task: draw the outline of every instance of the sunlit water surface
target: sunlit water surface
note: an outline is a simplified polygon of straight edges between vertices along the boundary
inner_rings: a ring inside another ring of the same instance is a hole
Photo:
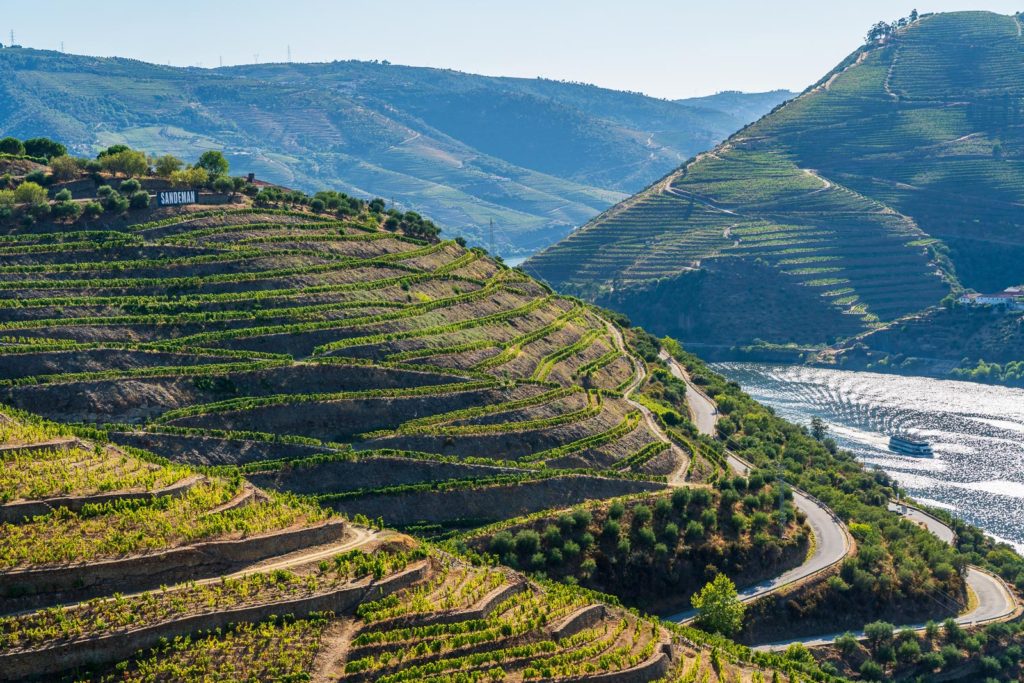
[[[1024,390],[928,378],[753,363],[717,363],[712,368],[741,385],[752,397],[774,408],[779,415],[799,424],[808,424],[815,415],[825,420],[839,445],[856,453],[865,463],[881,467],[896,478],[917,500],[950,510],[994,536],[1024,551]],[[932,458],[907,457],[888,451],[888,435],[907,431],[930,442],[935,454]]]

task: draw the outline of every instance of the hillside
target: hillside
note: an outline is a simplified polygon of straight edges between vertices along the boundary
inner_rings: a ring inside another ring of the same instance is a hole
[[[309,196],[233,177],[216,152],[170,174],[166,157],[151,170],[140,152],[116,147],[80,165],[49,141],[31,142],[54,158],[3,158],[6,167],[22,169],[0,189],[0,650],[0,679],[153,680],[200,678],[218,669],[237,679],[317,680],[705,681],[836,680],[804,650],[785,656],[750,650],[723,636],[754,643],[860,627],[871,620],[973,619],[968,588],[983,567],[1001,603],[984,602],[985,622],[1009,619],[1017,604],[1006,581],[1024,588],[1024,559],[962,524],[956,548],[887,509],[899,490],[891,480],[760,406],[668,339],[659,340],[615,314],[563,295],[457,241],[444,241],[423,217],[328,190]],[[619,605],[679,608],[714,580],[740,608],[739,618],[721,625],[710,610],[669,624]],[[154,207],[152,196],[188,180],[197,193],[193,204]],[[689,402],[697,394],[713,406],[711,423],[694,424]]]
[[[622,311],[650,329],[714,347],[754,342],[825,344],[937,304],[952,290],[998,291],[1024,278],[1024,189],[1021,113],[1017,100],[1024,70],[1019,19],[982,12],[925,15],[886,38],[863,46],[796,98],[609,211],[528,262],[525,269],[558,288]]]
[[[782,660],[767,655],[754,665],[701,644],[699,631],[666,628],[655,621],[557,584],[532,582],[509,569],[478,566],[399,534],[367,526],[365,518],[350,522],[313,506],[175,465],[133,455],[111,445],[74,438],[59,427],[22,414],[17,419],[0,415],[0,487],[3,564],[0,568],[0,681],[151,681],[156,680],[397,681],[414,680],[603,680],[616,674],[646,680],[697,675],[764,679]]]
[[[957,305],[949,308],[935,308],[917,316],[908,317],[807,356],[806,360],[813,364],[854,370],[863,369],[881,372],[899,372],[1024,387],[1024,315],[1016,312],[1004,312],[987,307],[972,308]]]
[[[222,149],[239,170],[310,193],[328,185],[364,198],[381,196],[405,209],[413,208],[443,225],[449,238],[460,235],[487,247],[489,221],[494,220],[496,251],[505,256],[527,254],[553,243],[607,207],[655,179],[687,157],[715,143],[790,95],[780,92],[680,104],[591,86],[536,79],[493,78],[444,70],[351,61],[316,64],[272,64],[210,69],[164,67],[134,60],[85,57],[30,49],[0,49],[0,134],[26,138],[42,135],[62,139],[74,153],[90,156],[111,144],[124,143],[143,150],[192,157],[207,149]]]
[[[55,202],[29,180],[15,179],[16,191],[0,190],[0,393],[0,637],[0,680],[185,680],[222,677],[234,680],[604,680],[617,672],[631,680],[768,680],[785,666],[828,680],[812,663],[787,663],[777,656],[755,653],[689,628],[664,624],[567,585],[535,580],[381,527],[397,524],[422,535],[583,501],[665,489],[667,477],[716,479],[721,472],[710,459],[670,443],[663,423],[630,397],[636,387],[665,394],[661,379],[650,387],[638,349],[653,342],[640,331],[622,329],[596,308],[554,294],[529,278],[457,243],[438,240],[429,224],[335,192],[309,197],[254,190],[238,178],[239,193],[202,190],[195,205],[157,208],[145,204],[169,182],[147,172],[129,180],[100,169],[57,180],[62,162],[51,160],[44,179]]]

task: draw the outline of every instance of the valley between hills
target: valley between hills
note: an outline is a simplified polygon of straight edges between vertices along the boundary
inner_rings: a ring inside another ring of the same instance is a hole
[[[976,527],[844,448],[822,420],[796,425],[714,370],[710,360],[741,358],[1014,384],[1024,382],[1024,318],[1012,289],[1023,283],[1021,16],[974,12],[917,15],[873,26],[866,43],[802,93],[729,93],[678,102],[546,79],[510,79],[368,62],[261,64],[202,71],[12,47],[0,54],[0,308],[0,681],[351,681],[676,683],[1009,682],[1024,680],[1024,556]],[[498,256],[539,251],[518,268]],[[504,226],[494,246],[486,233],[492,219]]]

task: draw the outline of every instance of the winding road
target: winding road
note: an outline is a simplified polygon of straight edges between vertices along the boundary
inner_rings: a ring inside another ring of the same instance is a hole
[[[696,386],[679,363],[669,355],[667,351],[662,350],[659,354],[659,358],[668,364],[670,371],[674,377],[683,381],[688,385],[685,399],[691,412],[692,418],[699,432],[706,435],[714,437],[716,433],[715,428],[718,417],[718,412],[714,401]]]
[[[825,506],[804,492],[794,489],[794,505],[805,512],[816,542],[815,550],[805,563],[769,581],[747,588],[740,592],[740,599],[747,602],[779,590],[826,569],[841,561],[851,552],[853,544],[845,525]],[[956,618],[957,623],[967,626],[1006,620],[1019,614],[1022,609],[1013,592],[1002,579],[974,565],[967,567],[965,581],[975,597],[974,607]],[[693,383],[683,367],[663,350],[659,357],[668,364],[672,374],[687,383],[686,399],[698,429],[703,434],[714,436],[718,414],[714,401]],[[890,503],[889,509],[922,525],[942,541],[951,545],[955,543],[955,532],[941,520],[921,510],[904,504]],[[783,649],[798,642],[806,646],[823,645],[832,642],[843,633],[833,633],[814,637],[794,639],[758,646],[758,649]],[[750,464],[727,450],[728,463],[736,472],[744,474],[750,471]],[[687,621],[695,617],[691,611],[668,617],[672,621]],[[903,628],[923,629],[925,624],[915,624]],[[862,638],[864,633],[853,633]]]
[[[977,603],[973,609],[957,617],[957,622],[963,625],[976,625],[1004,619],[1016,614],[1020,608],[1013,593],[1002,579],[978,567],[969,565],[964,579],[977,598]],[[889,503],[889,509],[923,526],[945,543],[952,545],[956,542],[956,535],[953,529],[937,518],[919,509],[901,503]]]
[[[805,513],[814,541],[812,551],[802,564],[775,577],[739,591],[741,602],[750,602],[810,578],[833,567],[847,557],[855,546],[846,527],[830,509],[805,492],[793,488],[793,499],[795,507]],[[714,401],[696,386],[680,364],[663,350],[658,357],[667,363],[673,375],[687,384],[686,400],[698,430],[702,434],[712,437],[716,435],[715,427],[718,417],[718,412]],[[730,467],[739,474],[748,474],[752,468],[750,464],[727,449],[726,454]],[[685,623],[697,617],[695,609],[668,616],[666,620]]]

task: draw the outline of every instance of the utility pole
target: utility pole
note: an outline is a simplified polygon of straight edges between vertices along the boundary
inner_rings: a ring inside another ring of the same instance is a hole
[[[15,44],[15,36],[14,31],[12,28],[10,31],[10,42],[9,47],[13,47]]]
[[[783,471],[784,469],[781,457],[777,463],[777,486],[779,490],[779,516],[780,524],[785,524],[786,519],[784,515],[785,497],[783,482]]]
[[[63,53],[64,53],[65,49],[64,48],[64,43],[62,40],[60,43],[60,52]]]
[[[223,59],[222,55],[220,56],[219,57],[219,66],[222,67],[223,67]]]
[[[291,44],[287,45],[287,62],[290,63],[292,62],[291,51],[290,45]]]

